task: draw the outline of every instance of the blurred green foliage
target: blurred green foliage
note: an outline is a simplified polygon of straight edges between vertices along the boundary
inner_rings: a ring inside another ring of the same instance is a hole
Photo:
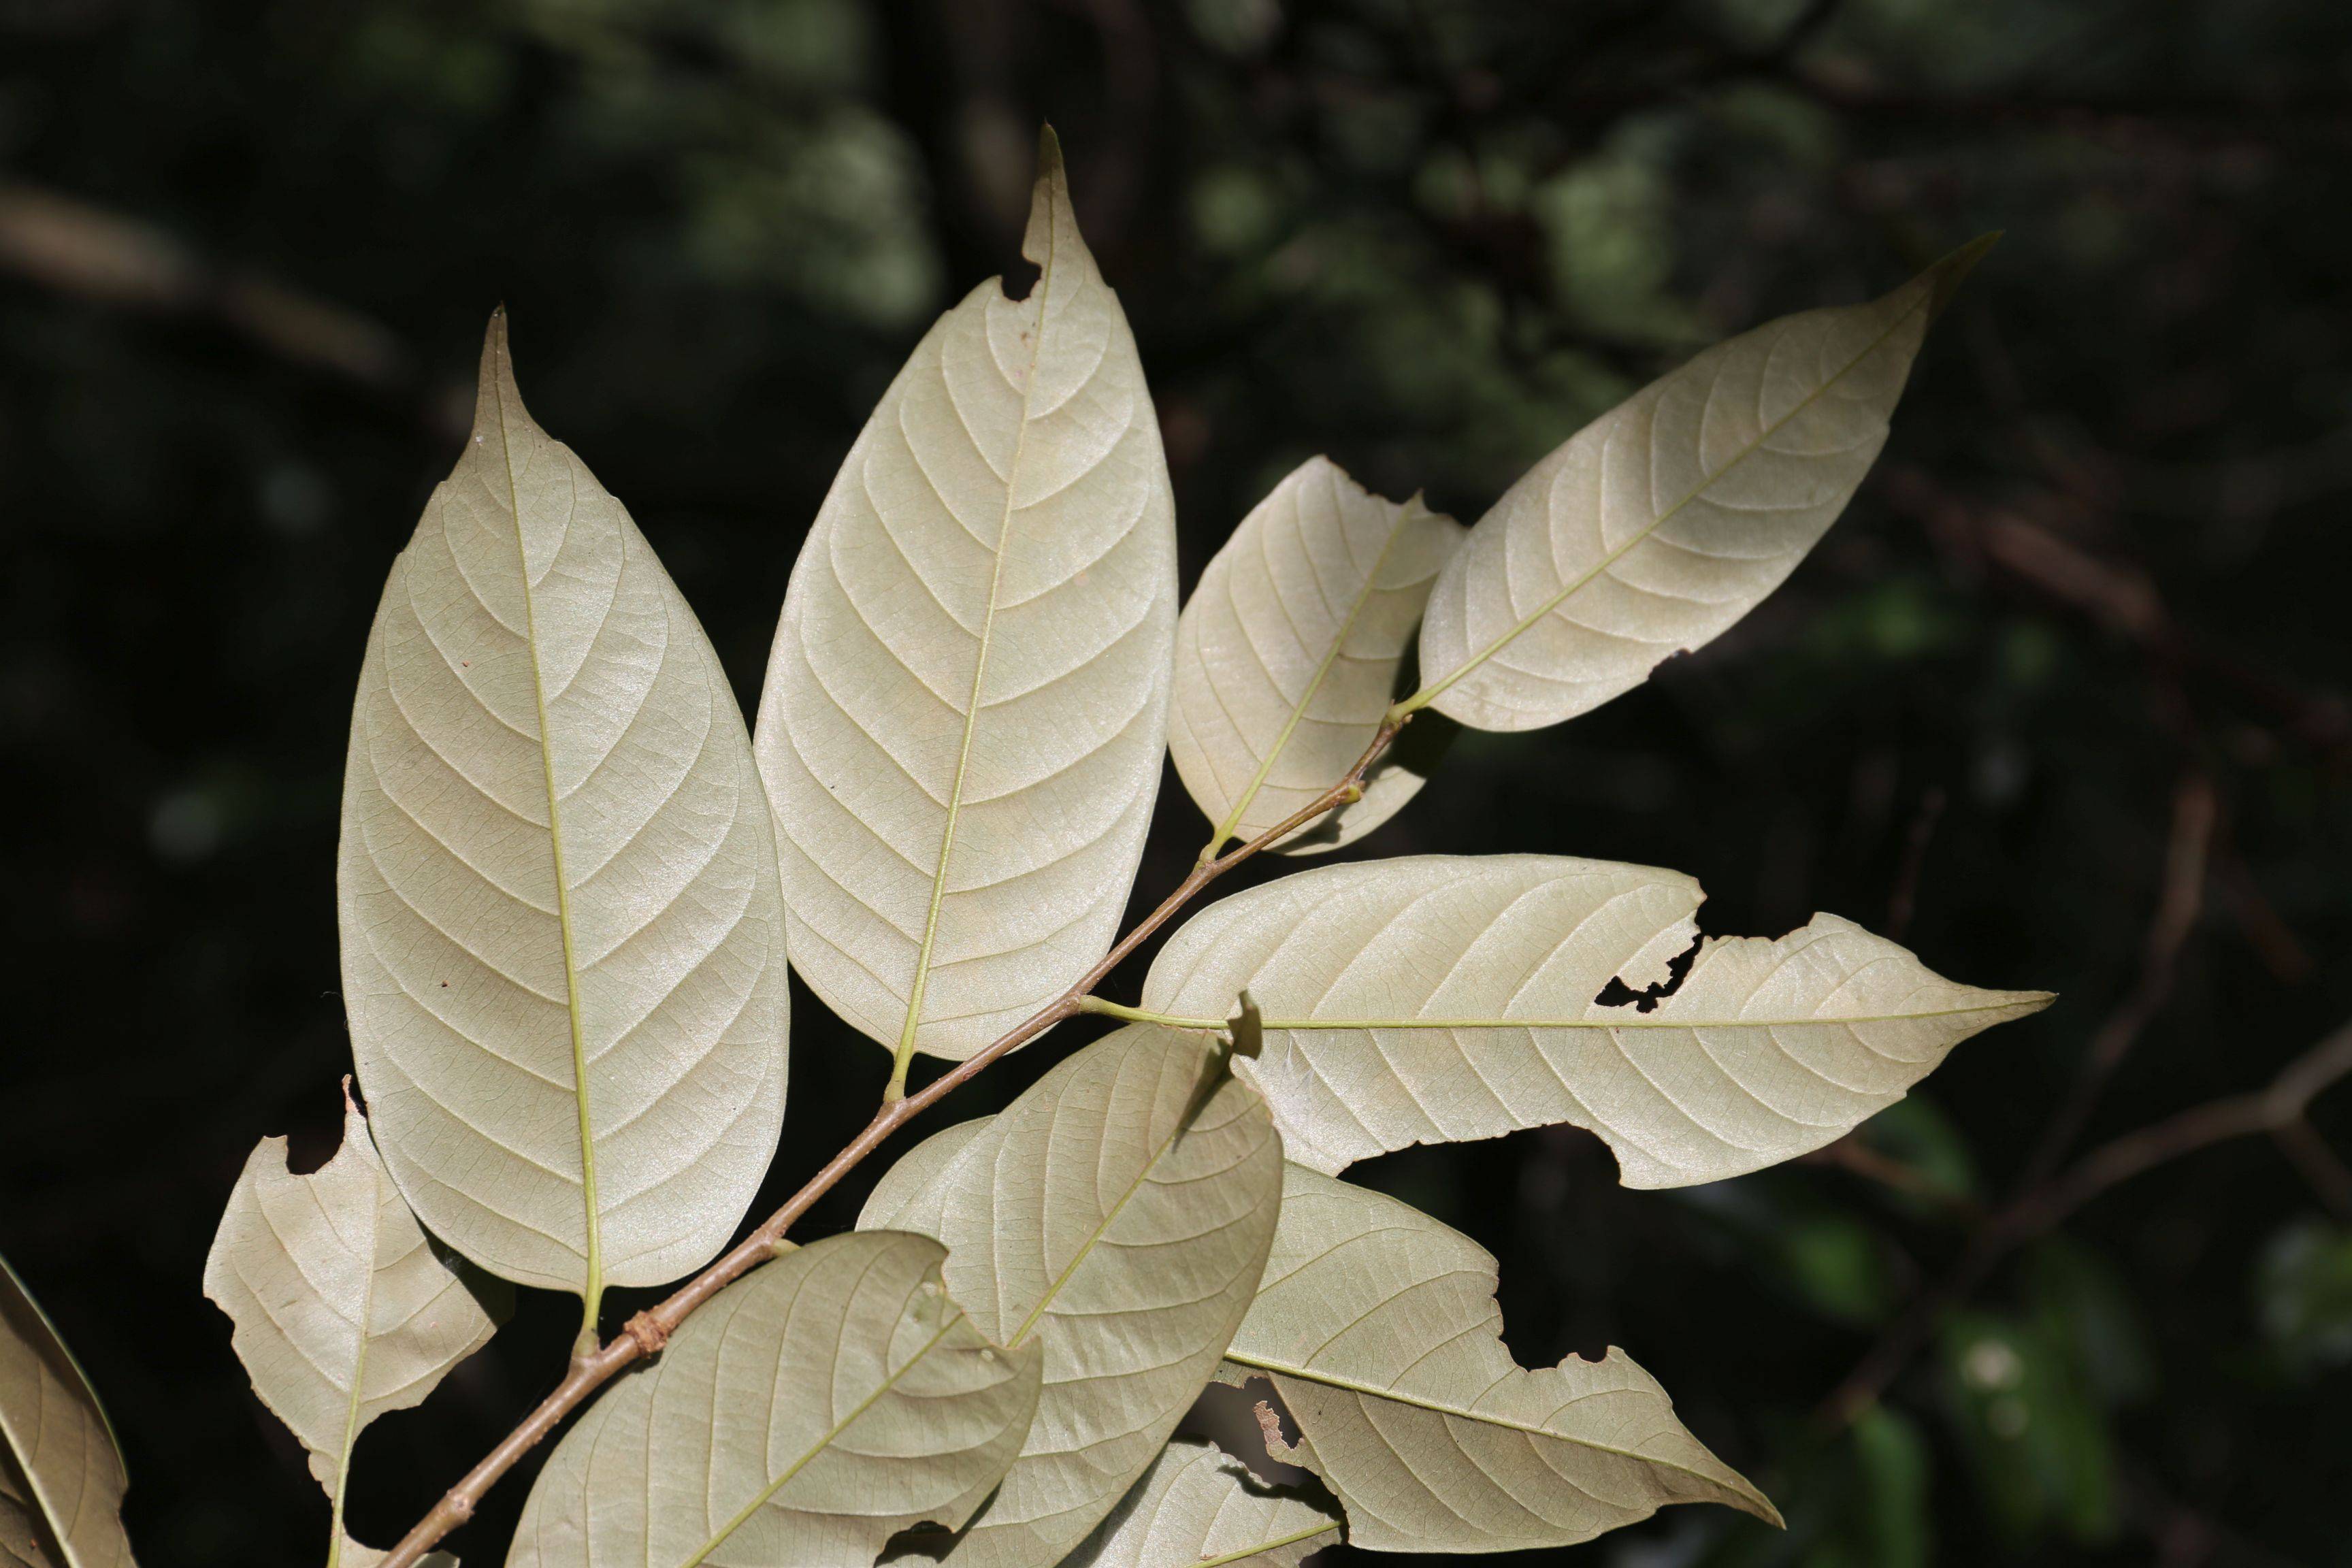
[[[150,1565],[303,1561],[325,1525],[298,1457],[252,1402],[195,1278],[221,1199],[256,1137],[289,1129],[313,1158],[331,1142],[344,1062],[330,887],[351,682],[383,571],[453,452],[478,331],[503,299],[532,407],[634,510],[751,695],[799,540],[856,429],[934,310],[1017,260],[1029,147],[1048,115],[1070,149],[1080,215],[1137,326],[1176,479],[1187,581],[1276,477],[1322,451],[1378,489],[1474,517],[1534,458],[1696,346],[1781,311],[1868,296],[1973,233],[2008,231],[1930,345],[1876,478],[1812,561],[1739,630],[1621,701],[1554,732],[1461,736],[1426,794],[1364,852],[1542,850],[1677,866],[1708,885],[1710,931],[1778,933],[1823,907],[1893,932],[1969,982],[2059,989],[2059,1007],[1969,1047],[1839,1155],[1690,1193],[1626,1193],[1597,1142],[1565,1131],[1391,1156],[1360,1173],[1467,1230],[1499,1256],[1508,1339],[1529,1365],[1621,1343],[1675,1392],[1689,1425],[1775,1495],[1790,1530],[1681,1509],[1577,1558],[1638,1564],[2352,1563],[2333,1479],[2352,1466],[2352,1241],[2326,1167],[2247,1137],[2159,1164],[1995,1260],[1849,1423],[1822,1402],[1969,1257],[2126,998],[2148,1000],[2073,1151],[2260,1084],[2352,1012],[2352,671],[2343,509],[2352,492],[2351,9],[2325,0],[513,0],[172,5],[158,0],[5,0],[0,42],[0,736],[21,824],[1,859],[16,1011],[0,1063],[0,1236],[88,1361],[131,1449],[131,1523]],[[362,1538],[388,1540],[527,1405],[561,1360],[571,1325],[537,1305],[424,1409],[370,1429],[352,1510]],[[885,1064],[803,995],[780,1191],[798,1184],[878,1090]],[[2216,801],[2177,952],[2152,942],[2190,780]],[[1171,790],[1141,891],[1180,877],[1199,831]],[[487,1562],[521,1499],[518,1479],[457,1545]],[[2318,1147],[2352,1151],[2350,1090],[2315,1107]],[[1043,1070],[1050,1047],[974,1087],[976,1113]]]

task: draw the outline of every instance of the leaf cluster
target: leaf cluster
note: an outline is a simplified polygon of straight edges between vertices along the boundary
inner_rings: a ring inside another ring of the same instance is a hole
[[[1024,250],[1039,275],[1022,298],[984,282],[923,337],[845,460],[792,573],[755,724],[746,727],[698,623],[623,506],[524,409],[501,313],[485,342],[473,431],[387,580],[352,710],[339,874],[344,990],[360,1089],[341,1154],[303,1177],[266,1141],[233,1192],[205,1276],[261,1397],[300,1437],[331,1504],[328,1563],[376,1561],[341,1530],[352,1443],[376,1414],[416,1402],[497,1329],[511,1282],[581,1298],[573,1375],[392,1555],[415,1563],[518,1455],[602,1386],[537,1478],[509,1563],[1117,1564],[1287,1563],[1339,1538],[1372,1551],[1492,1551],[1580,1542],[1675,1502],[1717,1501],[1777,1521],[1772,1503],[1683,1427],[1664,1390],[1621,1351],[1530,1371],[1503,1345],[1494,1259],[1435,1218],[1338,1177],[1379,1152],[1566,1123],[1596,1131],[1635,1187],[1712,1183],[1821,1148],[1900,1098],[1964,1038],[2050,1000],[1948,982],[1897,945],[1828,913],[1780,938],[1701,939],[1696,884],[1672,871],[1554,857],[1416,858],[1313,866],[1206,907],[1174,931],[1132,1006],[1092,994],[1113,963],[1224,870],[1261,850],[1306,857],[1357,841],[1409,804],[1433,756],[1398,742],[1444,723],[1507,731],[1572,719],[1724,632],[1795,570],[1869,470],[1926,334],[1982,242],[1876,300],[1786,317],[1705,352],[1569,438],[1468,528],[1310,460],[1245,516],[1180,612],[1168,465],[1134,339],[1080,232],[1052,133],[1045,134]],[[729,1249],[779,1142],[788,1079],[786,956],[814,994],[889,1054],[886,1104],[822,1184],[982,1066],[1083,1012],[1125,1019],[992,1118],[938,1131],[883,1174],[852,1235],[784,1242],[809,1194]],[[1314,1471],[1320,1492],[1276,1490],[1177,1427],[1216,1378],[1269,1381],[1299,1436],[1265,1452]],[[1120,936],[1165,754],[1213,826],[1193,873],[1144,925]],[[604,1292],[691,1277],[673,1298],[603,1340]],[[910,1094],[919,1057],[964,1064]]]

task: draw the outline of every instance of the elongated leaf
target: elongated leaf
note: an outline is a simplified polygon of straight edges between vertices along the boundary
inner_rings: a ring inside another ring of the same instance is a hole
[[[1326,458],[1316,457],[1290,474],[1244,519],[1208,566],[1180,619],[1169,750],[1189,791],[1215,826],[1213,844],[1253,838],[1307,805],[1344,775],[1371,740],[1392,699],[1398,671],[1433,581],[1465,534],[1459,523],[1427,510],[1417,496],[1401,505],[1371,495]],[[1405,805],[1424,781],[1391,753],[1366,782],[1364,797],[1336,815],[1336,830],[1292,836],[1282,847],[1298,854],[1336,847],[1366,835]]]
[[[1340,1539],[1341,1521],[1312,1500],[1261,1483],[1243,1464],[1207,1441],[1174,1439],[1092,1537],[1065,1561],[1062,1568],[1213,1568],[1246,1564],[1253,1568],[1289,1568]]]
[[[1160,773],[1176,607],[1173,507],[1155,417],[1126,320],[1078,235],[1057,148],[1047,132],[1024,249],[1042,272],[1027,298],[1010,300],[992,280],[944,316],[917,348],[848,455],[795,566],[769,667],[757,731],[759,762],[776,808],[795,967],[831,1007],[897,1053],[965,1058],[1063,990],[1107,951],[1137,868]]]
[[[1325,1173],[1406,1144],[1492,1137],[1523,1127],[1571,1122],[1608,1141],[1628,1186],[1665,1187],[1736,1176],[1827,1143],[1896,1099],[1970,1035],[2046,1006],[2048,993],[1984,991],[1940,979],[1904,949],[1827,913],[1782,939],[1708,939],[1673,993],[1643,1006],[1696,938],[1697,883],[1668,870],[1553,857],[1412,858],[1310,869],[1220,901],[1197,914],[1163,948],[1145,984],[1145,1007],[1176,1016],[1218,1016],[1246,986],[1264,1013],[1264,1054],[1235,1067],[1266,1095],[1292,1159]],[[1643,997],[1616,1001],[1612,980]]]
[[[521,406],[501,314],[489,326],[473,436],[391,573],[362,672],[346,774],[340,883],[345,998],[360,1077],[386,1165],[425,1226],[477,1263],[510,1279],[583,1294],[591,1317],[604,1285],[658,1285],[708,1260],[741,1216],[776,1147],[785,1091],[786,977],[772,826],[732,694],[707,637],[624,510]]]
[[[1463,724],[1497,731],[1532,729],[1574,717],[1641,683],[1662,659],[1715,638],[1779,585],[1837,519],[1875,458],[1932,316],[1990,243],[1969,246],[1902,288],[1869,304],[1809,311],[1780,320],[1706,351],[1580,431],[1521,478],[1478,523],[1435,584],[1421,637],[1422,694]]]
[[[119,1445],[91,1387],[60,1339],[12,1268],[0,1258],[0,1563],[16,1562],[29,1568],[133,1568],[132,1552],[119,1515],[127,1479]]]
[[[767,1265],[724,1290],[686,1321],[652,1367],[614,1386],[562,1440],[533,1489],[509,1558],[509,1568],[868,1568],[890,1535],[922,1520],[960,1526],[1013,1462],[1036,1405],[1042,1354],[1036,1344],[1000,1351],[941,1286],[942,1247],[927,1237],[879,1230],[824,1238]]]
[[[988,1336],[1003,1344],[1044,1346],[1045,1384],[1027,1440],[997,1495],[946,1556],[956,1568],[1031,1568],[1056,1563],[1089,1533],[1152,1461],[1207,1379],[1252,1298],[1275,1227],[1282,1191],[1280,1147],[1262,1100],[1244,1084],[1219,1075],[1223,1057],[1207,1037],[1139,1026],[1123,1028],[1063,1062],[962,1144],[891,1223],[939,1237],[950,1247],[946,1281]]]
[[[1522,1370],[1501,1342],[1495,1260],[1467,1238],[1404,1204],[1295,1165],[1288,1167],[1282,1223],[1258,1297],[1227,1354],[1226,1377],[1267,1374],[1301,1428],[1302,1444],[1277,1456],[1316,1469],[1343,1502],[1351,1543],[1376,1551],[1488,1552],[1570,1544],[1638,1520],[1672,1502],[1719,1501],[1779,1524],[1770,1503],[1682,1427],[1660,1385],[1613,1347],[1597,1364],[1572,1355],[1552,1370]]]
[[[383,1166],[364,1119],[347,1098],[342,1146],[332,1159],[309,1176],[289,1173],[284,1138],[265,1138],[252,1153],[234,1189],[207,1258],[203,1289],[235,1323],[233,1342],[260,1398],[300,1439],[332,1509],[330,1568],[363,1568],[355,1559],[377,1554],[349,1552],[342,1531],[350,1457],[357,1436],[379,1414],[420,1404],[450,1369],[488,1342],[511,1305],[511,1289],[449,1263],[436,1253]]]
[[[859,1230],[893,1229],[901,1212],[920,1196],[932,1181],[992,1119],[982,1116],[942,1129],[911,1149],[886,1172],[869,1194],[856,1220]]]

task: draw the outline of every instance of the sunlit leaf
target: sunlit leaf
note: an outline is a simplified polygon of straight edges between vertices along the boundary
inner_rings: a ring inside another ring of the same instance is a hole
[[[1591,1130],[1610,1142],[1628,1186],[1676,1186],[1750,1172],[1828,1142],[1902,1094],[1963,1038],[2048,1005],[2046,993],[1982,991],[1939,979],[1905,950],[1830,914],[1780,940],[1710,938],[1672,993],[1643,1005],[1696,938],[1697,884],[1673,871],[1551,857],[1414,858],[1313,868],[1221,900],[1187,921],[1157,957],[1143,989],[1146,1008],[1179,1017],[1222,1017],[1247,987],[1264,1013],[1265,1054],[1235,1068],[1267,1097],[1291,1158],[1325,1173],[1407,1144],[1496,1136],[1519,1128],[1565,1122]]]
[[[332,1159],[308,1176],[289,1172],[285,1139],[267,1138],[254,1150],[234,1188],[206,1261],[204,1290],[234,1321],[233,1343],[260,1398],[299,1438],[331,1506],[331,1566],[360,1568],[376,1553],[351,1550],[342,1534],[350,1458],[355,1438],[378,1415],[420,1404],[452,1367],[486,1343],[511,1304],[511,1290],[438,1255],[383,1166],[363,1117],[347,1098],[342,1146]]]
[[[1244,1564],[1253,1568],[1289,1568],[1340,1539],[1341,1521],[1301,1495],[1264,1485],[1242,1463],[1206,1441],[1183,1438],[1173,1440],[1095,1533],[1063,1563],[1063,1568],[1219,1568]]]
[[[867,1568],[892,1533],[925,1520],[955,1528],[983,1500],[1018,1451],[1036,1403],[1042,1354],[1036,1343],[1000,1350],[941,1285],[942,1247],[924,1237],[880,1230],[824,1238],[763,1267],[716,1296],[687,1321],[654,1363],[612,1388],[565,1436],[532,1489],[509,1559],[509,1568],[677,1568],[684,1563],[722,1567]]]
[[[1474,528],[1433,589],[1420,642],[1421,700],[1475,728],[1515,731],[1562,721],[1639,685],[1663,658],[1709,642],[1779,586],[1844,509],[1886,439],[1889,419],[1934,314],[1990,243],[1979,240],[1877,301],[1790,315],[1710,349],[1587,426],[1524,475]]]
[[[119,1445],[91,1387],[56,1331],[11,1268],[0,1259],[0,1561],[35,1568],[132,1568],[133,1557],[119,1513],[128,1480]]]
[[[1427,510],[1417,496],[1401,505],[1369,493],[1327,459],[1317,457],[1288,475],[1244,519],[1206,568],[1180,620],[1169,748],[1181,778],[1215,827],[1213,842],[1253,838],[1288,817],[1339,780],[1370,743],[1393,698],[1396,677],[1433,580],[1464,536],[1459,523]],[[1362,837],[1406,805],[1424,781],[1391,753],[1366,782],[1364,797],[1336,814],[1336,826],[1286,841],[1300,852],[1334,847]]]
[[[1491,1552],[1576,1543],[1677,1502],[1718,1501],[1779,1523],[1770,1503],[1682,1427],[1657,1383],[1614,1348],[1597,1364],[1574,1356],[1546,1371],[1518,1368],[1501,1341],[1495,1259],[1466,1238],[1405,1204],[1295,1165],[1288,1167],[1282,1221],[1258,1297],[1226,1354],[1226,1376],[1268,1375],[1301,1429],[1301,1443],[1275,1456],[1315,1469],[1342,1500],[1351,1543],[1376,1551]]]
[[[1176,607],[1172,500],[1154,413],[1127,321],[1077,232],[1057,147],[1046,134],[1024,252],[1042,271],[1025,299],[985,282],[934,325],[884,396],[835,480],[794,569],[768,669],[756,736],[760,764],[776,807],[795,968],[835,1010],[897,1053],[965,1058],[1060,992],[1108,950],[1137,868],[1160,775]]]
[[[391,573],[362,667],[346,773],[340,882],[345,1005],[378,1147],[401,1190],[430,1231],[493,1273],[597,1300],[605,1285],[657,1285],[701,1264],[728,1239],[774,1152],[784,1101],[787,991],[772,829],[731,689],[701,628],[622,507],[522,408],[500,315],[490,323],[472,437]]]
[[[1153,1460],[1212,1372],[1253,1296],[1274,1231],[1281,1197],[1281,1148],[1262,1100],[1223,1071],[1223,1053],[1205,1036],[1137,1025],[1118,1031],[1061,1063],[936,1167],[923,1191],[897,1209],[892,1225],[938,1237],[950,1247],[946,1283],[990,1338],[1011,1346],[1043,1345],[1045,1384],[1027,1441],[995,1498],[947,1554],[956,1568],[1030,1568],[1056,1563],[1092,1531]]]

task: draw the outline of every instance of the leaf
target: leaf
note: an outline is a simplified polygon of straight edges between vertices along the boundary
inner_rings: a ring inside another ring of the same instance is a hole
[[[86,1377],[15,1271],[0,1258],[0,1563],[20,1563],[27,1568],[132,1568],[133,1557],[119,1515],[127,1478],[119,1443]]]
[[[1900,1096],[1963,1038],[2048,1005],[2048,993],[1983,991],[1941,980],[1905,950],[1830,914],[1780,940],[1709,938],[1677,986],[1650,1005],[1605,1002],[1613,980],[1639,994],[1668,984],[1674,961],[1696,941],[1697,884],[1673,871],[1556,857],[1412,858],[1309,869],[1214,903],[1186,922],[1157,957],[1143,989],[1147,1010],[1187,1018],[1220,1016],[1247,987],[1264,1013],[1265,1054],[1235,1068],[1267,1097],[1292,1159],[1326,1173],[1411,1143],[1495,1137],[1517,1129],[1568,1121],[1608,1141],[1630,1187],[1679,1186],[1743,1173],[1825,1144]]]
[[[1660,1385],[1613,1347],[1597,1364],[1572,1355],[1550,1370],[1518,1368],[1501,1342],[1495,1260],[1470,1240],[1405,1204],[1295,1165],[1288,1166],[1281,1225],[1257,1299],[1226,1355],[1228,1379],[1266,1374],[1300,1426],[1302,1444],[1278,1457],[1314,1468],[1343,1502],[1350,1544],[1375,1551],[1490,1552],[1576,1543],[1678,1502],[1717,1501],[1779,1524],[1773,1506],[1682,1427]]]
[[[1057,146],[1045,133],[1024,253],[1043,270],[1027,298],[1010,300],[992,280],[942,317],[914,352],[848,455],[794,568],[766,679],[755,744],[778,818],[795,968],[830,1006],[907,1061],[913,1051],[962,1059],[1063,991],[1108,951],[1139,863],[1160,770],[1175,610],[1173,504],[1151,404],[1127,321],[1078,235]]]
[[[656,1363],[609,1390],[560,1443],[525,1505],[508,1567],[743,1568],[785,1563],[795,1568],[867,1568],[892,1533],[923,1520],[958,1527],[989,1493],[1018,1451],[1036,1403],[1043,1356],[1035,1345],[1000,1351],[941,1285],[942,1247],[926,1237],[879,1230],[829,1237],[786,1254],[720,1292],[685,1322]]]
[[[1209,1442],[1180,1437],[1171,1442],[1118,1506],[1087,1542],[1065,1561],[1062,1568],[1215,1568],[1245,1563],[1255,1568],[1289,1568],[1340,1539],[1341,1521],[1304,1497],[1263,1484],[1242,1464]]]
[[[309,1176],[289,1173],[284,1138],[265,1138],[254,1151],[234,1188],[206,1260],[204,1291],[235,1323],[233,1343],[260,1398],[300,1439],[332,1509],[331,1568],[362,1568],[370,1549],[352,1554],[342,1534],[349,1460],[358,1435],[381,1414],[419,1405],[452,1367],[485,1344],[511,1309],[511,1289],[454,1266],[438,1255],[393,1183],[347,1090],[342,1146],[333,1158]]]
[[[1418,495],[1401,505],[1372,495],[1319,456],[1297,468],[1246,516],[1205,570],[1179,622],[1169,750],[1185,785],[1214,826],[1212,851],[1230,839],[1251,840],[1307,805],[1343,776],[1370,742],[1391,703],[1398,672],[1437,573],[1465,536],[1461,524],[1424,508]],[[1425,781],[1391,753],[1366,781],[1364,797],[1337,814],[1337,835],[1290,836],[1284,851],[1307,854],[1353,842],[1402,809]]]
[[[922,1194],[940,1172],[993,1119],[985,1115],[940,1130],[911,1149],[887,1171],[868,1195],[856,1223],[858,1230],[893,1229],[901,1212]]]
[[[1274,1231],[1281,1196],[1281,1150],[1262,1100],[1244,1084],[1224,1077],[1204,1099],[1198,1092],[1223,1069],[1223,1052],[1206,1037],[1139,1025],[1120,1029],[1063,1062],[965,1142],[892,1223],[936,1237],[950,1248],[945,1279],[989,1338],[1006,1345],[1043,1344],[1045,1384],[1025,1446],[993,1500],[946,1555],[954,1568],[1035,1568],[1058,1562],[1089,1533],[1152,1461],[1207,1379],[1251,1299]]]
[[[358,1068],[385,1163],[425,1226],[481,1267],[520,1282],[581,1293],[591,1322],[605,1285],[659,1285],[712,1257],[744,1212],[777,1144],[785,1089],[786,975],[772,827],[731,689],[701,628],[627,515],[571,452],[531,423],[515,385],[502,313],[488,328],[473,437],[392,571],[362,670],[345,786],[340,886],[345,994]]]
[[[1709,349],[1579,432],[1524,475],[1475,526],[1434,584],[1420,639],[1420,666],[1426,686],[1410,700],[1484,730],[1516,731],[1559,723],[1639,685],[1663,658],[1708,643],[1778,587],[1844,509],[1885,442],[1890,418],[1933,315],[1992,242],[1988,236],[1875,302],[1793,314]]]

